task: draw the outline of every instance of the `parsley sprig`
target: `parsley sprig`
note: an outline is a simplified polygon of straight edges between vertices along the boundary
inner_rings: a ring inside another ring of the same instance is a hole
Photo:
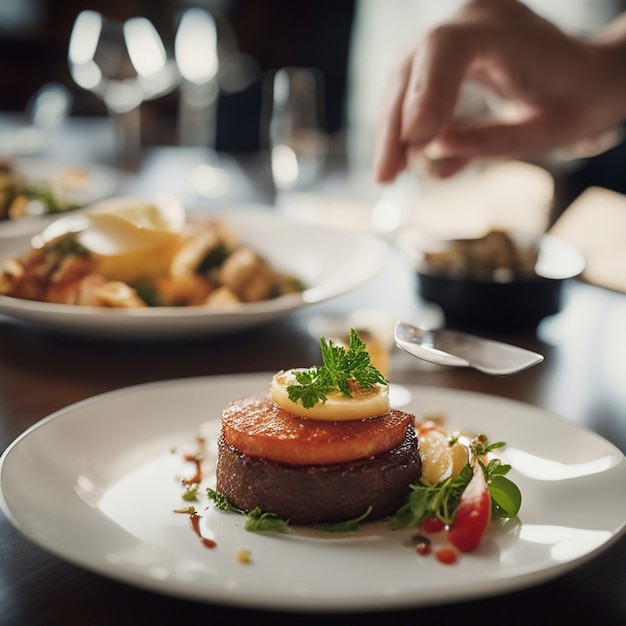
[[[221,493],[211,488],[207,488],[206,491],[209,499],[213,501],[214,505],[217,510],[241,514],[246,516],[245,529],[252,532],[285,532],[288,528],[288,521],[280,518],[273,513],[263,511],[258,507],[247,513],[241,509],[232,505],[228,499]]]
[[[352,397],[350,385],[354,381],[363,389],[371,388],[377,384],[388,384],[387,380],[381,372],[371,364],[370,354],[366,350],[366,344],[360,339],[355,330],[351,328],[348,349],[336,344],[331,340],[322,337],[320,341],[323,365],[319,366],[314,366],[306,370],[296,370],[294,374],[297,384],[288,385],[287,390],[289,399],[295,402],[301,401],[305,408],[312,408],[315,404],[326,402],[328,394],[338,391],[348,397]]]

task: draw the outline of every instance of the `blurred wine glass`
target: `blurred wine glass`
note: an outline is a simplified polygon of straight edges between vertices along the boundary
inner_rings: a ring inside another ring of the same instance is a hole
[[[231,192],[234,184],[234,163],[223,153],[217,152],[218,103],[220,95],[240,92],[250,86],[258,77],[258,67],[253,58],[240,52],[237,40],[230,23],[223,10],[221,2],[206,2],[207,7],[194,6],[183,9],[178,15],[174,45],[174,55],[181,77],[179,91],[178,126],[179,156],[183,150],[190,161],[190,183],[193,193],[202,197],[214,199],[222,197]]]
[[[322,171],[325,161],[328,148],[328,137],[323,128],[323,86],[321,76],[312,70],[304,68],[282,68],[275,72],[271,80],[268,98],[270,104],[268,140],[271,153],[271,169],[278,200],[281,193],[301,190],[318,178]]]
[[[141,146],[140,106],[145,101],[161,97],[174,89],[180,80],[175,63],[168,57],[164,44],[152,23],[145,17],[132,18],[122,23],[106,18],[96,11],[86,10],[77,15],[71,33],[68,51],[68,62],[72,78],[78,86],[93,93],[102,99],[114,124],[118,165],[128,169],[136,169],[140,163]]]
[[[179,115],[179,140],[182,146],[208,146],[214,149],[215,141],[216,108],[219,91],[218,78],[219,63],[216,21],[210,12],[197,7],[192,7],[183,12],[175,35],[175,58],[182,78],[180,88]]]
[[[196,152],[198,162],[193,167],[190,174],[190,184],[194,192],[206,197],[218,197],[225,194],[230,184],[228,173],[219,164],[219,159],[215,150],[218,96],[220,90],[218,76],[220,65],[218,50],[218,37],[216,20],[210,12],[198,7],[190,7],[183,11],[176,30],[174,52],[181,78],[179,93],[178,126],[178,137],[180,145]]]

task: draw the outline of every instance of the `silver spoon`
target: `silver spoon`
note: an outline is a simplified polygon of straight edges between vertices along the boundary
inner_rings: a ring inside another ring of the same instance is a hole
[[[460,332],[443,329],[430,330],[399,321],[395,324],[394,339],[397,346],[413,356],[436,364],[457,367],[472,367],[489,375],[504,376],[519,372],[543,361],[543,355],[512,345]]]

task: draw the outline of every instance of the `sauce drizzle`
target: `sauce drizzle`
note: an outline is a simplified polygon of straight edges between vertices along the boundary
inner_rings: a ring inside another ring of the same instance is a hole
[[[215,548],[217,545],[215,541],[211,539],[204,537],[201,532],[200,527],[200,522],[201,516],[196,513],[192,513],[189,517],[191,527],[194,532],[198,537],[203,545],[207,548]]]
[[[197,484],[201,482],[203,477],[201,464],[202,458],[200,454],[187,454],[184,456],[184,460],[195,464],[195,474],[188,478],[181,479],[182,484],[187,485],[192,485]]]

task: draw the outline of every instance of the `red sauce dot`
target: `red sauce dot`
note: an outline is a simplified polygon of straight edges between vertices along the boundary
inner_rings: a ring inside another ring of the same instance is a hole
[[[436,555],[437,560],[444,564],[454,564],[457,560],[457,555],[455,551],[449,548],[445,548],[437,551],[435,557]]]
[[[416,545],[416,552],[421,555],[427,555],[431,553],[431,548],[430,544],[426,543],[420,543]]]

